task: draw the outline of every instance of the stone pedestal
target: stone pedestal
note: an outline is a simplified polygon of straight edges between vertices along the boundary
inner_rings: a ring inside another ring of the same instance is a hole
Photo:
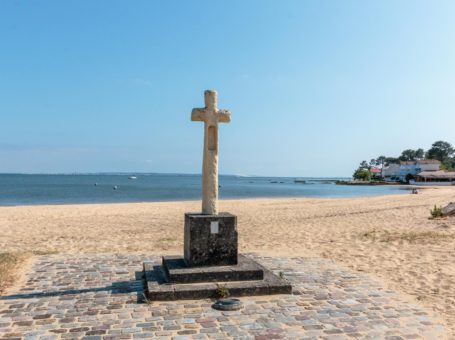
[[[184,236],[184,257],[178,256],[164,256],[161,264],[145,262],[144,267],[145,286],[147,298],[151,300],[168,300],[216,298],[220,297],[220,289],[233,296],[263,295],[274,294],[291,294],[292,286],[286,281],[277,276],[252,259],[238,253],[237,219],[235,215],[224,213],[210,215],[187,213],[185,217]]]
[[[163,257],[162,266],[158,263],[144,262],[145,292],[148,299],[154,301],[189,299],[219,298],[219,290],[221,286],[231,296],[245,296],[279,294],[292,294],[291,284],[275,275],[270,271],[252,259],[240,254],[238,265],[222,266],[187,267],[182,257]]]
[[[203,266],[215,266],[236,265],[238,260],[237,258],[238,250],[237,220],[236,216],[229,213],[220,213],[216,215],[209,215],[190,213],[185,213],[184,240],[184,259],[188,267]]]

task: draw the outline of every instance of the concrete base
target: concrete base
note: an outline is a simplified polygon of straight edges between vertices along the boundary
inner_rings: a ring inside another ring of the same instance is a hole
[[[233,265],[237,264],[238,245],[237,224],[237,220],[236,216],[229,213],[220,213],[216,215],[208,215],[192,213],[185,213],[184,238],[184,258],[187,265],[191,267],[200,266],[216,266]]]
[[[212,282],[242,281],[263,280],[264,276],[264,272],[262,268],[258,266],[256,262],[242,255],[239,255],[237,265],[229,266],[216,266],[194,267],[188,267],[182,257],[174,256],[169,256],[163,257],[162,268],[165,274],[166,281],[170,283],[189,283]]]
[[[293,291],[290,283],[280,278],[264,267],[255,261],[245,256],[239,255],[240,265],[220,267],[177,268],[181,263],[181,259],[173,263],[173,258],[164,258],[165,267],[157,263],[149,262],[144,262],[144,269],[147,299],[153,300],[169,300],[192,299],[217,298],[221,287],[227,290],[230,296],[246,296],[280,294],[289,294]],[[214,282],[207,282],[208,280],[222,277],[230,279],[238,278],[241,281],[231,281],[225,280]],[[186,282],[191,279],[194,283],[181,283],[171,281],[167,273],[172,273],[171,276],[174,280]],[[261,271],[264,279],[251,279],[253,275],[258,275]],[[182,275],[185,271],[189,276]],[[230,272],[235,274],[226,274]],[[177,262],[176,266],[172,265]],[[206,282],[199,282],[202,280]]]

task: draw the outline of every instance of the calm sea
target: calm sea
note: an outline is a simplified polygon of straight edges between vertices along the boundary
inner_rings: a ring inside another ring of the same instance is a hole
[[[22,205],[55,204],[133,202],[192,200],[201,199],[201,175],[171,174],[88,174],[66,175],[42,175],[0,174],[0,205]],[[295,183],[296,178],[280,177],[256,177],[220,176],[220,199],[274,197],[345,197],[368,196],[405,193],[406,191],[394,186],[353,186],[335,185],[333,181],[338,178],[298,178],[306,183]],[[138,178],[130,179],[131,175]]]

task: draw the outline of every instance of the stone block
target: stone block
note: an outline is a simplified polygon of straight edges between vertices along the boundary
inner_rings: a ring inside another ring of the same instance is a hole
[[[188,283],[211,282],[245,281],[258,280],[262,280],[264,277],[264,272],[262,267],[258,266],[256,262],[249,258],[242,255],[238,255],[238,261],[237,265],[227,266],[188,267],[182,257],[176,256],[167,256],[163,257],[162,266],[164,272],[166,276],[166,281],[172,283]]]
[[[185,213],[184,240],[184,258],[187,266],[212,266],[233,265],[237,264],[238,245],[237,224],[237,217],[229,213],[222,213],[215,215],[208,215],[193,213]]]

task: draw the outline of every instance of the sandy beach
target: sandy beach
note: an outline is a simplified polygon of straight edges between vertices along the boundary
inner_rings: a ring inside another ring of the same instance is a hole
[[[353,270],[368,273],[384,282],[386,286],[411,297],[440,315],[446,322],[452,335],[455,336],[455,218],[429,220],[429,210],[435,205],[444,205],[455,200],[455,188],[435,188],[422,190],[418,195],[405,194],[364,198],[333,199],[261,199],[220,201],[220,209],[238,215],[240,251],[271,255],[319,257],[331,259]],[[183,249],[183,213],[200,210],[200,202],[161,202],[153,203],[0,207],[0,252],[17,252],[102,253],[182,254]]]

